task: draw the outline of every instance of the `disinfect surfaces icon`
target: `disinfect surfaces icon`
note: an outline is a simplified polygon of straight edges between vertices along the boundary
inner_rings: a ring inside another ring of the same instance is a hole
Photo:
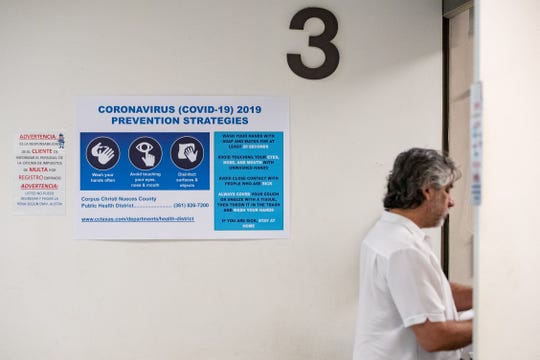
[[[193,163],[197,160],[198,151],[194,150],[196,149],[195,144],[191,143],[184,144],[180,143],[178,145],[179,150],[178,153],[178,159],[187,159]]]
[[[204,149],[202,145],[195,137],[186,136],[176,140],[171,148],[171,158],[175,165],[180,168],[186,170],[190,170],[196,168],[202,161],[204,157]]]

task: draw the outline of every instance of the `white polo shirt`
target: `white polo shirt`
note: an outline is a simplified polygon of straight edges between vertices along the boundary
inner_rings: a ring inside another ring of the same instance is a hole
[[[385,211],[381,217],[364,239],[361,247],[359,303],[354,355],[354,360],[439,360],[446,359],[459,360],[461,351],[448,351],[427,353],[420,347],[410,326],[423,323],[428,319],[432,322],[437,322],[457,319],[457,313],[449,283],[441,269],[440,263],[430,247],[427,235],[415,224],[405,217]]]

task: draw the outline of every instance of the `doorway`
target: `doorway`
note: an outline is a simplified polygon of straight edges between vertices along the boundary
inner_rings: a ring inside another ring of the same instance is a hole
[[[445,71],[444,121],[443,148],[458,164],[462,173],[462,178],[454,184],[453,194],[456,204],[449,217],[443,229],[442,261],[445,272],[451,281],[473,286],[473,249],[474,217],[470,191],[471,186],[469,157],[470,141],[469,121],[470,105],[470,87],[474,80],[474,9],[470,0],[464,3],[445,14],[443,21]]]

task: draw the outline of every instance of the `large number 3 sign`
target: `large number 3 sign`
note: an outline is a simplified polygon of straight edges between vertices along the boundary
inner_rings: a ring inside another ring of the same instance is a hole
[[[287,53],[287,59],[288,65],[293,72],[299,76],[308,79],[321,79],[329,76],[337,69],[339,62],[339,51],[331,41],[336,36],[338,29],[338,23],[336,17],[329,11],[322,8],[310,7],[301,10],[295,14],[291,20],[289,29],[299,30],[303,30],[306,21],[312,18],[318,18],[324,23],[324,31],[319,35],[309,37],[309,46],[319,48],[324,52],[325,60],[322,65],[316,68],[312,68],[308,67],[302,62],[300,54]]]

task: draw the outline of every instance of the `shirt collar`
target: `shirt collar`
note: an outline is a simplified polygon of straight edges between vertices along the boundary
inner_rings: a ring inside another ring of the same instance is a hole
[[[387,211],[384,211],[381,217],[381,221],[388,222],[403,226],[409,230],[412,234],[418,236],[418,237],[427,241],[429,238],[425,232],[420,228],[411,220],[401,215]]]

